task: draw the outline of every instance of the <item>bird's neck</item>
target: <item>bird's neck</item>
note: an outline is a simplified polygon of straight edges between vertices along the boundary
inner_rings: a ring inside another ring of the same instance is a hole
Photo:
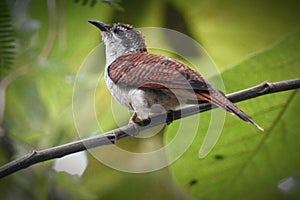
[[[115,51],[111,49],[107,48],[106,51],[106,67],[107,67],[118,58],[121,56],[126,55],[124,54],[134,53],[143,52],[147,52],[147,48],[131,49],[120,51],[120,49],[116,51]]]

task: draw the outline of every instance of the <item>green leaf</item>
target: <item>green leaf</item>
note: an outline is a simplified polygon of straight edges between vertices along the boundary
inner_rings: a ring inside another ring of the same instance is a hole
[[[209,119],[207,113],[203,114],[198,134],[194,142],[189,149],[172,167],[174,175],[181,185],[198,198],[209,199],[277,199],[283,197],[277,188],[280,181],[286,178],[294,176],[299,173],[300,167],[300,162],[298,154],[300,150],[299,120],[300,106],[300,93],[296,90],[264,96],[239,103],[238,106],[251,116],[259,124],[266,130],[263,133],[233,116],[227,116],[223,132],[215,148],[203,159],[199,159],[197,151],[200,147],[205,133],[205,127]],[[285,37],[266,50],[257,53],[251,57],[244,60],[234,67],[222,74],[225,86],[227,87],[227,92],[231,92],[250,87],[265,81],[276,81],[300,77],[300,32],[296,32]],[[289,198],[296,194],[292,192],[286,194]]]
[[[9,68],[13,64],[15,55],[15,38],[13,32],[13,27],[12,25],[10,12],[8,7],[5,1],[0,1],[0,52],[0,69],[1,75],[5,68]]]

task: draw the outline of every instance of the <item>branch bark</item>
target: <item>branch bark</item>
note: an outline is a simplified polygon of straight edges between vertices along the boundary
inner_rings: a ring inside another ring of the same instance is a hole
[[[119,128],[99,135],[76,141],[51,148],[43,150],[38,151],[34,151],[4,165],[0,169],[0,178],[2,178],[20,170],[28,167],[37,163],[38,163],[56,158],[59,158],[70,154],[89,149],[101,146],[114,144],[118,140],[131,135],[138,135],[141,131],[166,123],[166,114],[161,114],[151,118],[151,122],[148,126],[143,127],[133,124],[129,124],[125,126]],[[227,96],[233,103],[246,100],[260,96],[273,93],[296,89],[300,88],[300,78],[288,80],[277,82],[269,83],[265,82],[253,87],[227,95]],[[208,111],[217,107],[209,103],[205,103],[198,106],[190,106],[179,110],[175,110],[173,118],[175,120],[193,115],[198,113]]]

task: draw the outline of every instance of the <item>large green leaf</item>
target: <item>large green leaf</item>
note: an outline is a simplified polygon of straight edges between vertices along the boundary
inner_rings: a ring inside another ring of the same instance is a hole
[[[174,175],[178,181],[194,195],[199,198],[210,199],[247,199],[262,198],[275,199],[282,197],[278,189],[278,185],[280,181],[286,178],[294,176],[300,171],[300,162],[298,154],[300,150],[299,120],[300,106],[300,93],[296,90],[269,95],[246,101],[238,104],[241,108],[254,118],[255,121],[266,129],[263,133],[240,120],[228,115],[221,137],[215,147],[205,159],[199,159],[197,151],[201,145],[202,139],[206,129],[201,125],[196,139],[189,150],[172,167]],[[264,81],[276,81],[300,77],[300,33],[296,32],[285,37],[269,48],[254,55],[222,74],[225,86],[227,87],[227,92],[231,92],[259,84]],[[207,114],[203,114],[202,124],[207,122]],[[290,192],[288,195],[293,196]]]

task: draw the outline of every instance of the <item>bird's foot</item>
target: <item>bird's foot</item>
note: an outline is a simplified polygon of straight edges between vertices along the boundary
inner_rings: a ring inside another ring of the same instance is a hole
[[[167,113],[166,124],[169,125],[174,121],[175,117],[175,112],[172,110],[168,110]]]
[[[140,126],[146,126],[150,124],[151,123],[151,119],[149,118],[142,120],[138,117],[136,113],[134,113],[131,118],[130,121],[130,123],[132,123],[136,124]]]

